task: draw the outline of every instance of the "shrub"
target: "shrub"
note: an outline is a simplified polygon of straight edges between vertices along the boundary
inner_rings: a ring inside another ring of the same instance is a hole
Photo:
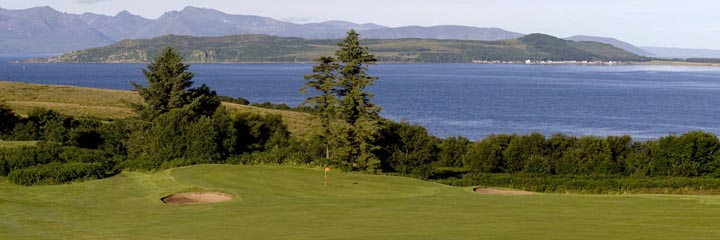
[[[247,105],[251,103],[246,99],[238,97],[239,98],[234,98],[227,96],[217,96],[217,99],[222,102],[226,102],[244,105]]]
[[[59,160],[57,156],[58,153],[54,149],[38,147],[21,147],[19,148],[0,148],[0,175],[6,176],[11,172],[15,170],[37,165],[51,163]]]
[[[81,162],[63,163],[56,162],[44,165],[39,165],[12,171],[7,178],[13,183],[27,186],[37,184],[61,184],[79,180],[99,179],[114,175],[120,172],[115,169],[109,169],[101,163],[79,163]]]
[[[11,135],[12,131],[19,119],[12,111],[11,109],[10,109],[4,105],[0,104],[0,137],[4,136],[5,135]]]
[[[485,173],[475,174],[471,173],[465,175],[461,178],[454,178],[441,180],[437,182],[451,185],[467,187],[472,186],[487,186],[520,189],[537,192],[560,193],[617,194],[643,192],[673,193],[681,189],[689,193],[704,191],[715,189],[720,189],[720,179],[712,178],[663,177],[650,177],[632,178],[615,175],[599,176],[577,176],[571,175],[553,176],[534,174],[491,174]]]

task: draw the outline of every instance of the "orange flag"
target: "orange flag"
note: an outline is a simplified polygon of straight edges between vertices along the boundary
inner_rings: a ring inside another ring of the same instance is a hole
[[[328,179],[327,174],[330,170],[330,167],[324,167],[324,186],[327,186],[327,183]]]

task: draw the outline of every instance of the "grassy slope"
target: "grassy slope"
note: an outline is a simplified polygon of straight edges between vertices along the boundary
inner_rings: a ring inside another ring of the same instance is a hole
[[[720,224],[716,220],[720,213],[720,198],[704,196],[590,196],[568,195],[502,196],[477,195],[467,189],[450,187],[407,178],[331,172],[329,187],[322,187],[322,173],[321,169],[205,165],[153,173],[124,173],[108,179],[66,185],[25,187],[12,185],[0,178],[0,239],[317,239],[717,239],[720,235]],[[199,189],[218,190],[233,194],[238,198],[229,202],[205,205],[164,205],[158,200],[169,193]]]
[[[94,117],[104,119],[114,119],[125,118],[133,116],[132,110],[128,107],[127,103],[135,103],[142,100],[135,92],[129,91],[110,90],[65,86],[9,82],[0,82],[0,102],[5,104],[19,114],[26,114],[36,107],[51,109],[66,114],[79,117]],[[288,111],[265,109],[229,103],[223,103],[227,108],[237,112],[253,112],[265,114],[280,114],[293,135],[301,137],[308,137],[314,130],[314,117],[308,114]]]

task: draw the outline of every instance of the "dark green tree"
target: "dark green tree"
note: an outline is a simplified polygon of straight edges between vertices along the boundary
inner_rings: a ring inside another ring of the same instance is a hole
[[[320,140],[325,146],[325,158],[330,159],[331,144],[336,137],[335,137],[331,128],[331,123],[336,120],[337,115],[338,99],[336,95],[338,91],[338,84],[337,79],[340,66],[333,57],[322,57],[318,59],[318,65],[313,67],[313,73],[304,76],[306,83],[301,89],[301,93],[306,94],[308,89],[312,89],[318,93],[319,96],[309,97],[302,103],[311,107],[318,113],[321,123],[322,131],[320,135]]]
[[[340,76],[338,80],[338,95],[341,99],[339,106],[340,117],[349,127],[346,135],[350,153],[348,154],[350,163],[355,167],[364,170],[373,171],[381,164],[374,152],[379,148],[373,144],[380,130],[380,120],[379,113],[381,108],[373,103],[373,94],[366,91],[367,87],[372,86],[378,78],[368,74],[368,66],[377,63],[376,58],[368,52],[367,47],[360,46],[359,35],[354,30],[350,30],[346,38],[338,43],[339,49],[335,54],[340,64]]]
[[[0,138],[3,135],[11,134],[12,131],[19,119],[12,111],[12,110],[4,105],[0,104]]]
[[[469,146],[472,142],[468,139],[463,137],[450,137],[443,140],[439,147],[440,151],[438,157],[438,166],[445,167],[462,167],[463,163],[462,160],[463,156],[467,153]]]
[[[151,121],[163,114],[168,112],[173,109],[187,107],[193,115],[193,119],[202,116],[210,116],[219,107],[220,103],[215,92],[210,90],[205,84],[197,88],[190,88],[193,84],[192,78],[194,77],[193,73],[187,71],[190,66],[183,63],[183,59],[181,55],[172,48],[167,47],[148,65],[148,69],[142,69],[143,73],[148,81],[147,88],[135,82],[131,83],[144,100],[144,104],[132,104],[133,107],[142,120]]]
[[[379,78],[368,75],[368,66],[377,63],[375,57],[368,53],[367,48],[360,45],[359,36],[354,30],[350,30],[346,38],[337,43],[340,49],[335,53],[335,57],[323,57],[318,60],[319,64],[313,68],[313,73],[305,76],[306,84],[300,91],[305,92],[309,89],[313,89],[318,92],[319,96],[308,98],[304,103],[313,107],[319,112],[324,131],[321,135],[322,141],[326,146],[326,158],[337,160],[340,165],[348,169],[357,169],[373,171],[379,167],[380,161],[374,152],[380,149],[374,144],[381,127],[379,113],[381,108],[373,103],[373,95],[365,90]]]

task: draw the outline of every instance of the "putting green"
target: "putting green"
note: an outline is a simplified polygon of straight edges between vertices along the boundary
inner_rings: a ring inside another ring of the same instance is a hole
[[[648,195],[614,196],[555,195],[541,194],[526,196],[486,195],[473,193],[472,189],[450,187],[409,178],[330,172],[328,187],[323,186],[323,170],[317,169],[284,167],[203,165],[152,173],[126,172],[108,179],[56,186],[16,186],[0,178],[0,239],[303,239],[720,239],[720,196],[670,196]],[[218,191],[232,195],[233,199],[225,202],[187,205],[165,204],[159,199],[172,193]]]

